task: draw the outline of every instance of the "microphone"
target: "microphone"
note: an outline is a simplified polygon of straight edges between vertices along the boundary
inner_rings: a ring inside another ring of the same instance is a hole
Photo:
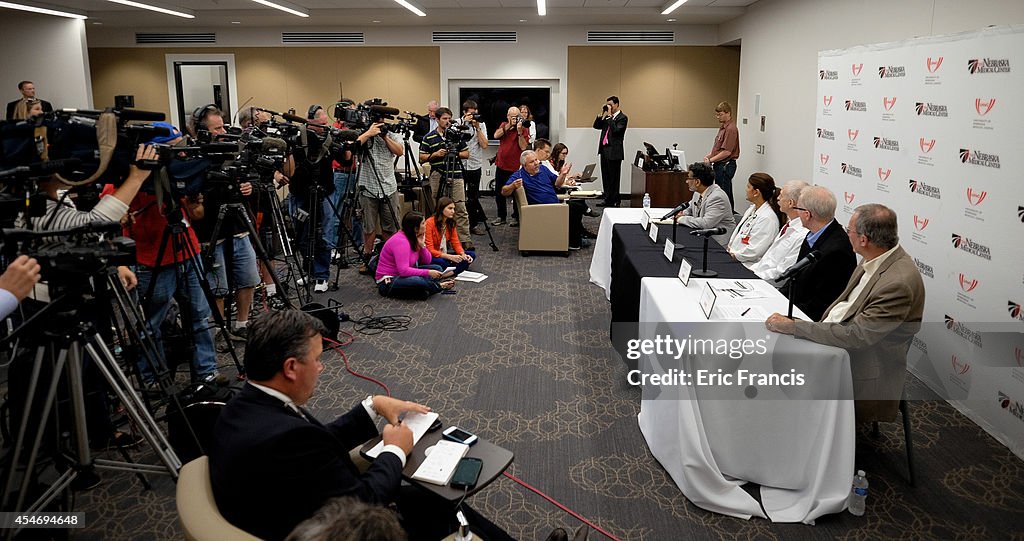
[[[161,112],[155,112],[142,110],[128,109],[123,109],[116,112],[121,120],[130,121],[162,121],[166,120],[166,115]]]
[[[810,265],[820,257],[821,253],[820,251],[815,250],[810,252],[802,259],[796,263],[776,279],[777,282],[780,282],[791,277],[800,272],[805,268]]]
[[[331,131],[331,135],[336,139],[342,141],[354,141],[358,139],[360,132],[353,130],[336,129],[332,128]]]
[[[374,113],[381,115],[390,116],[398,115],[402,112],[396,108],[379,105],[370,105],[370,111]]]
[[[661,220],[665,220],[670,218],[673,215],[681,211],[686,209],[691,204],[688,202],[683,202],[663,216],[662,215]]]
[[[727,231],[725,227],[715,227],[717,228],[700,229],[691,231],[690,234],[696,236],[702,236],[706,237],[723,234]]]
[[[274,150],[283,152],[287,151],[288,147],[287,143],[283,139],[271,137],[266,137],[262,139],[262,151],[269,151]],[[235,147],[236,151],[237,147]]]
[[[51,160],[43,162],[38,162],[25,166],[20,166],[0,172],[0,179],[18,175],[37,176],[45,176],[75,168],[81,165],[81,160],[77,158],[66,158],[68,159]]]
[[[417,119],[417,120],[421,120],[428,119],[428,117],[414,112],[409,111],[405,111],[405,115],[406,114]]]
[[[278,112],[271,110],[263,108],[258,107],[254,107],[255,110],[264,112],[269,113],[274,116],[282,116],[282,114]]]
[[[284,113],[279,115],[286,120],[292,122],[303,124],[307,124],[308,120],[300,116],[288,113]]]

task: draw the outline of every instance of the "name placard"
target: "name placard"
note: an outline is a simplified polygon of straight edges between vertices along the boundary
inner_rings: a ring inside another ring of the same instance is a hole
[[[665,257],[670,263],[673,259],[675,247],[674,243],[672,242],[670,238],[667,238],[665,242],[664,253]]]
[[[692,266],[685,257],[682,257],[678,275],[679,280],[683,283],[684,286],[688,286],[688,282],[690,277]]]
[[[645,210],[644,210],[641,217],[641,225],[645,231],[648,227],[651,221],[651,217],[649,213]]]
[[[649,231],[649,236],[652,242],[656,243],[658,235],[658,228],[657,224],[651,223]]]

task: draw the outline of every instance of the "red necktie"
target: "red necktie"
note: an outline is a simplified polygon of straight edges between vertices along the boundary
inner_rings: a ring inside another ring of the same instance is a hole
[[[779,237],[783,236],[787,229],[788,229],[789,223],[788,221],[783,227],[780,232]]]

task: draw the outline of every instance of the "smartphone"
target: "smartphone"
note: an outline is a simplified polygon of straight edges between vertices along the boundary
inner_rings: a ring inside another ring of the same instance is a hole
[[[472,445],[476,443],[479,438],[473,434],[454,426],[451,426],[442,433],[444,438],[453,441],[467,445]]]
[[[460,460],[454,473],[450,485],[455,488],[471,488],[475,486],[482,468],[482,460],[478,458],[469,457],[465,457]]]

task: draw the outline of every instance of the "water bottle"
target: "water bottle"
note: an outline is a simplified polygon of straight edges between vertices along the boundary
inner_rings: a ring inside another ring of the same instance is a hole
[[[857,516],[862,516],[865,512],[865,503],[868,492],[868,483],[863,470],[858,470],[856,476],[854,476],[850,495],[848,501],[848,509],[851,514]]]
[[[651,198],[648,192],[643,195],[642,205],[644,209],[649,209],[651,206]]]

